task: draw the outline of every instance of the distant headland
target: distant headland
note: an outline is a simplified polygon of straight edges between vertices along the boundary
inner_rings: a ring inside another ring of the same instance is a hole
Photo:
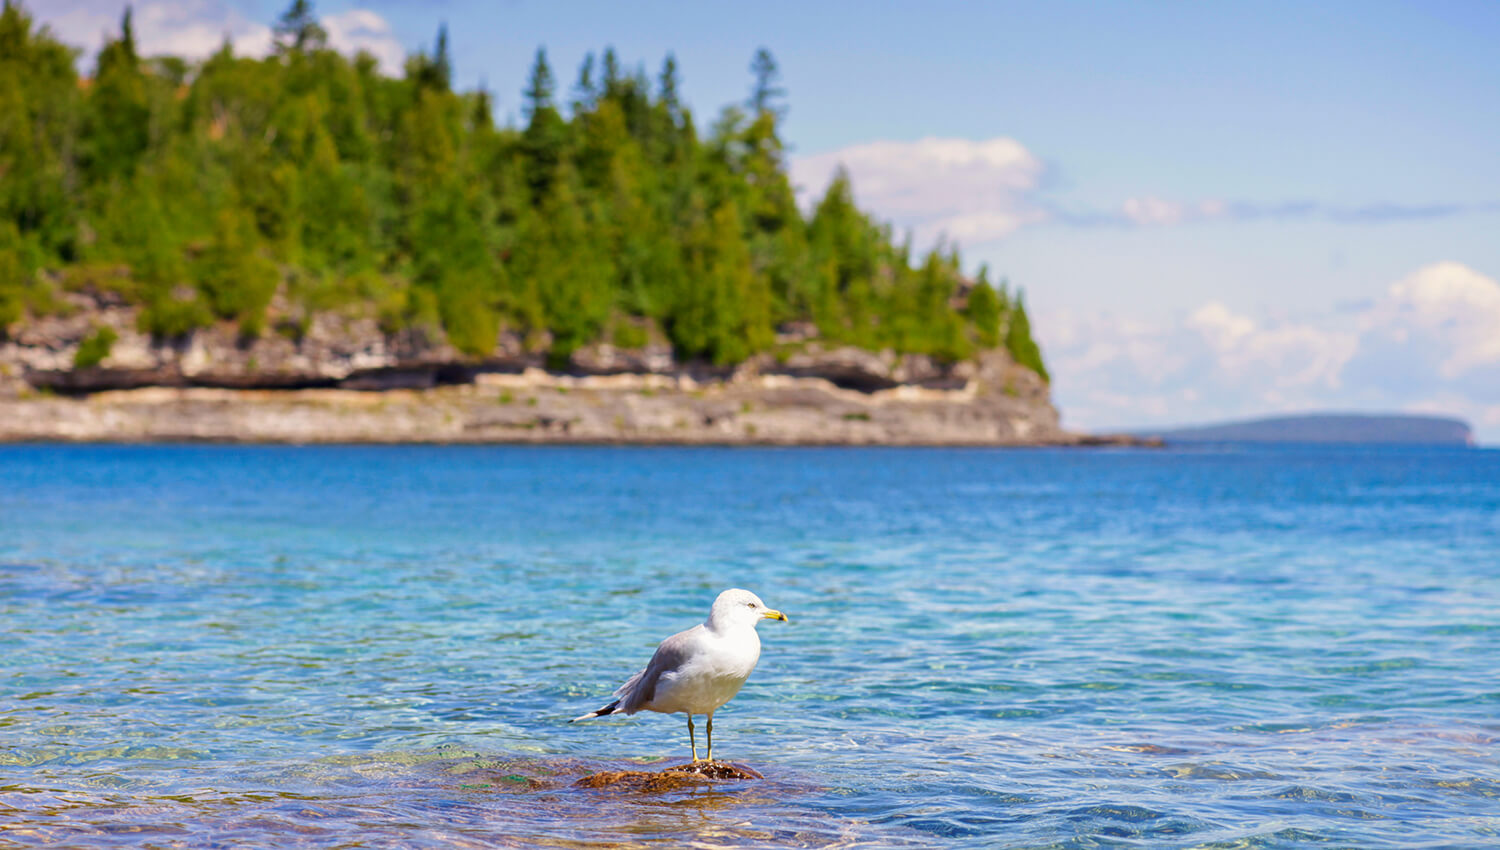
[[[1136,430],[1137,435],[1156,437],[1170,443],[1207,442],[1384,444],[1474,446],[1473,431],[1469,424],[1457,418],[1422,415],[1388,414],[1318,413],[1313,414],[1273,417],[1163,430]]]
[[[396,77],[381,72],[373,56],[333,50],[309,3],[294,2],[278,24],[276,48],[264,58],[235,55],[229,44],[203,61],[140,54],[129,8],[90,72],[80,77],[72,50],[16,3],[5,3],[0,22],[15,44],[0,60],[16,81],[10,133],[0,134],[0,162],[26,178],[0,200],[0,439],[325,441],[708,442],[943,444],[1078,444],[1100,440],[1062,431],[1022,293],[983,269],[968,276],[953,245],[923,249],[855,206],[851,180],[841,171],[806,211],[797,203],[780,132],[786,107],[775,61],[766,49],[752,57],[747,99],[703,123],[680,98],[681,72],[669,53],[654,79],[608,50],[587,58],[565,97],[544,50],[534,56],[519,124],[495,122],[490,92],[454,89],[446,29]]]

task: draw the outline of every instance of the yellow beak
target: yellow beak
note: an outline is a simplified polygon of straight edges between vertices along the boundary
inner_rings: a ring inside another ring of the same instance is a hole
[[[778,621],[788,622],[788,618],[781,611],[770,609],[768,609],[762,612],[762,617],[767,619],[780,620]]]

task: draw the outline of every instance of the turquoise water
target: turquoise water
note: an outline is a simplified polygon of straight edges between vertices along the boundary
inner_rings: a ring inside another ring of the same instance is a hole
[[[0,447],[0,845],[177,846],[776,846],[1168,847],[1500,845],[1500,452],[1318,448],[1109,451],[151,447]],[[718,589],[750,587],[792,619],[762,624],[762,666],[716,720],[716,754],[760,769],[767,780],[664,794],[574,790],[569,783],[590,770],[686,756],[684,721],[654,714],[569,726],[647,659],[657,639],[700,621]]]

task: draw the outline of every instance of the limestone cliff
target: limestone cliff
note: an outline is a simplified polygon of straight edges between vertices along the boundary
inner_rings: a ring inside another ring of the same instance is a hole
[[[473,361],[417,331],[388,336],[373,319],[325,314],[252,340],[241,340],[225,325],[167,344],[136,331],[135,308],[100,295],[73,295],[71,312],[15,325],[0,342],[0,440],[195,440],[297,442],[578,442],[835,444],[1070,444],[1093,440],[1062,431],[1045,382],[1000,350],[948,365],[926,357],[825,347],[805,333],[786,335],[776,356],[762,355],[731,368],[676,362],[664,344],[626,351],[602,345],[576,351],[564,368],[548,370],[543,355],[527,349],[518,336],[506,335],[489,358]],[[78,352],[92,338],[94,365]]]

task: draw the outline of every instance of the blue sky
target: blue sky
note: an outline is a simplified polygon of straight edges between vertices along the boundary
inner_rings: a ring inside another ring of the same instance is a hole
[[[1485,442],[1500,443],[1500,242],[1500,3],[923,3],[837,2],[687,3],[369,2],[318,3],[339,46],[371,48],[394,68],[402,51],[430,46],[440,22],[447,21],[459,87],[485,85],[497,94],[499,115],[514,114],[534,50],[544,44],[565,88],[586,52],[612,44],[629,67],[643,61],[653,76],[669,49],[683,68],[685,96],[703,124],[748,91],[750,56],[764,44],[780,61],[790,109],[784,129],[796,178],[815,193],[839,162],[850,166],[860,202],[926,241],[955,237],[972,266],[982,261],[1024,289],[1054,375],[1056,399],[1069,426],[1103,429],[1327,408],[1449,412],[1470,419]],[[265,30],[286,4],[229,0],[148,0],[135,5],[145,47],[190,54],[210,51],[227,31],[245,52],[264,50]],[[94,48],[123,8],[117,0],[51,0],[31,8],[71,42]]]

